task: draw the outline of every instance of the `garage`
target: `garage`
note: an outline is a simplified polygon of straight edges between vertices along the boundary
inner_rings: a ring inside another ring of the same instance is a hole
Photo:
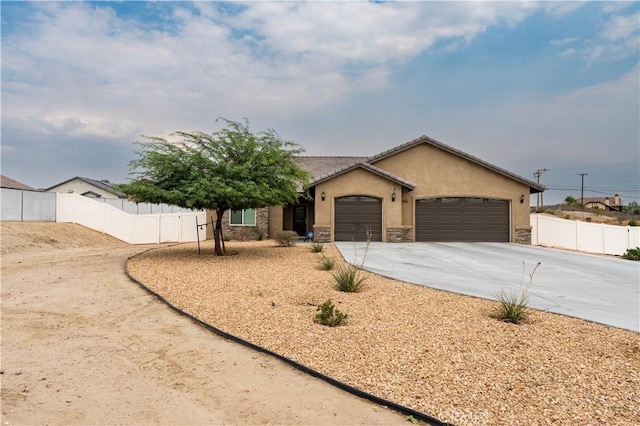
[[[416,219],[415,224],[415,241],[431,241],[450,242],[454,241],[471,242],[510,242],[509,202],[504,200],[481,198],[442,198],[417,199],[415,214]]]
[[[335,222],[334,241],[366,241],[368,230],[371,234],[371,241],[382,241],[382,200],[378,198],[358,195],[336,198],[335,201]]]

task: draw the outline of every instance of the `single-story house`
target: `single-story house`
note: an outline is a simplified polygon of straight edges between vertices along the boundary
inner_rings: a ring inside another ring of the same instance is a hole
[[[75,177],[57,184],[49,188],[45,189],[46,192],[75,193],[91,198],[126,198],[126,194],[116,190],[110,182],[106,180],[97,180],[81,177]]]
[[[225,235],[233,239],[271,238],[277,231],[292,230],[303,236],[312,231],[317,242],[348,241],[373,241],[396,242],[429,241],[486,241],[531,243],[531,231],[528,195],[545,191],[543,186],[426,136],[423,136],[371,157],[298,157],[299,165],[310,172],[313,177],[310,189],[311,199],[302,198],[292,205],[228,212],[223,219]]]
[[[38,191],[38,190],[30,186],[15,180],[3,175],[0,175],[0,187],[3,188],[22,190],[34,191]]]
[[[583,198],[582,201],[583,206],[587,208],[603,210],[608,211],[621,212],[623,207],[621,198],[620,198],[619,194],[616,194],[612,197],[595,197]]]

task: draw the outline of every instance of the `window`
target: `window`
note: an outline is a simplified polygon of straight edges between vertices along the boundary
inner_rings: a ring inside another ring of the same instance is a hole
[[[236,210],[230,212],[230,225],[236,225],[255,226],[256,222],[256,209],[244,209],[242,210]]]

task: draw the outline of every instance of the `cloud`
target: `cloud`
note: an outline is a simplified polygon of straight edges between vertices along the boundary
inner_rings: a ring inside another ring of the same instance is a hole
[[[555,39],[550,41],[550,45],[555,46],[563,45],[573,43],[579,40],[579,38],[577,37],[569,37],[571,38],[566,38],[557,40]]]
[[[162,132],[174,128],[180,123],[193,126],[221,115],[289,114],[293,111],[310,110],[349,95],[388,87],[390,76],[398,65],[433,47],[440,40],[468,43],[490,26],[502,22],[517,23],[533,8],[532,4],[470,3],[337,3],[257,2],[227,10],[221,4],[205,2],[159,4],[156,22],[120,15],[108,3],[46,2],[29,4],[36,10],[23,25],[24,31],[12,33],[3,38],[3,97],[7,106],[3,113],[5,117],[36,117],[52,128],[73,129],[74,134],[115,136],[145,129]]]
[[[501,53],[496,51],[491,65],[477,61],[472,47],[481,35],[485,44],[501,30],[507,31],[536,14],[536,19],[553,16],[552,25],[585,5],[581,2],[140,2],[3,2],[2,59],[2,165],[20,171],[30,164],[44,174],[53,172],[29,157],[31,151],[60,164],[56,172],[69,174],[69,164],[81,164],[88,170],[105,170],[97,176],[82,171],[73,173],[119,181],[124,177],[107,173],[108,164],[123,164],[131,143],[139,134],[164,135],[176,130],[215,130],[218,115],[237,120],[248,116],[254,128],[274,127],[309,148],[311,154],[334,154],[350,148],[352,154],[370,154],[425,133],[504,166],[524,159],[544,159],[544,150],[562,153],[561,141],[592,143],[614,132],[622,150],[634,125],[632,113],[637,113],[637,85],[630,76],[538,101],[523,88],[515,101],[507,86],[483,93],[479,82],[491,83],[510,72],[512,81],[527,81],[523,69],[499,69]],[[590,7],[585,13],[608,9],[595,33],[560,31],[550,44],[557,47],[558,55],[580,57],[591,63],[629,58],[638,52],[637,6],[616,8],[607,3]],[[467,50],[469,67],[479,66],[468,77],[455,63]],[[487,95],[479,101],[463,91],[460,87]],[[524,62],[531,58],[523,52],[505,52]],[[469,84],[457,84],[456,75],[464,75]],[[449,64],[430,61],[437,54]],[[18,175],[19,181],[45,186]],[[420,75],[409,83],[402,79]],[[561,86],[562,74],[553,83]]]
[[[640,68],[636,66],[619,78],[575,90],[535,102],[526,103],[519,106],[510,106],[508,110],[493,111],[494,117],[500,117],[501,125],[498,132],[488,130],[488,134],[498,133],[493,145],[497,156],[499,148],[515,141],[521,146],[526,146],[527,155],[523,157],[529,162],[534,159],[541,164],[554,167],[582,164],[612,164],[631,161],[640,161],[640,152],[637,147],[640,136],[640,101],[637,95],[640,90]],[[487,127],[498,124],[489,122]]]
[[[622,60],[631,57],[637,57],[640,46],[640,11],[636,11],[627,15],[611,15],[601,28],[597,38],[587,41],[584,49],[580,52],[587,60],[590,64],[596,61],[613,61]]]
[[[572,48],[568,49],[567,49],[557,54],[559,56],[563,57],[576,55],[579,52],[575,49]]]

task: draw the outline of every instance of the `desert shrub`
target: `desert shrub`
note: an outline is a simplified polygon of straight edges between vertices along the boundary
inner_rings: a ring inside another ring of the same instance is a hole
[[[540,265],[539,261],[529,275],[529,279],[526,283],[524,282],[525,264],[523,260],[523,269],[521,285],[519,289],[508,293],[503,290],[496,296],[499,303],[496,315],[497,319],[507,322],[518,324],[525,320],[527,315],[527,306],[529,299],[528,291],[532,284],[534,275],[537,269]]]
[[[310,251],[314,253],[319,253],[323,251],[323,246],[321,243],[315,242],[310,247]]]
[[[628,226],[638,226],[638,224],[635,220],[631,220],[628,222]]]
[[[292,231],[280,231],[274,234],[274,238],[280,246],[287,247],[295,245],[298,236],[296,232]]]
[[[338,326],[344,322],[348,315],[344,313],[335,308],[335,305],[330,301],[332,300],[328,300],[317,307],[318,314],[316,314],[316,322],[320,322],[318,323],[329,326]]]
[[[590,217],[586,217],[585,220],[587,222],[592,222],[592,218]]]
[[[637,248],[631,248],[626,250],[626,251],[622,256],[622,258],[630,260],[639,261],[640,261],[640,247],[635,247]]]
[[[363,284],[366,279],[361,269],[351,264],[345,264],[347,265],[340,266],[332,273],[336,289],[345,292],[359,292],[361,289]]]
[[[320,269],[328,271],[334,270],[333,269],[335,265],[335,261],[332,257],[327,257],[323,255],[319,261],[318,264]]]
[[[359,262],[358,259],[358,253],[356,244],[354,240],[354,258],[352,263],[343,266],[339,266],[335,272],[332,273],[336,289],[345,292],[359,292],[362,288],[363,283],[366,279],[362,269],[365,263],[371,242],[371,233],[370,229],[367,229],[367,235],[366,244],[362,258]]]

